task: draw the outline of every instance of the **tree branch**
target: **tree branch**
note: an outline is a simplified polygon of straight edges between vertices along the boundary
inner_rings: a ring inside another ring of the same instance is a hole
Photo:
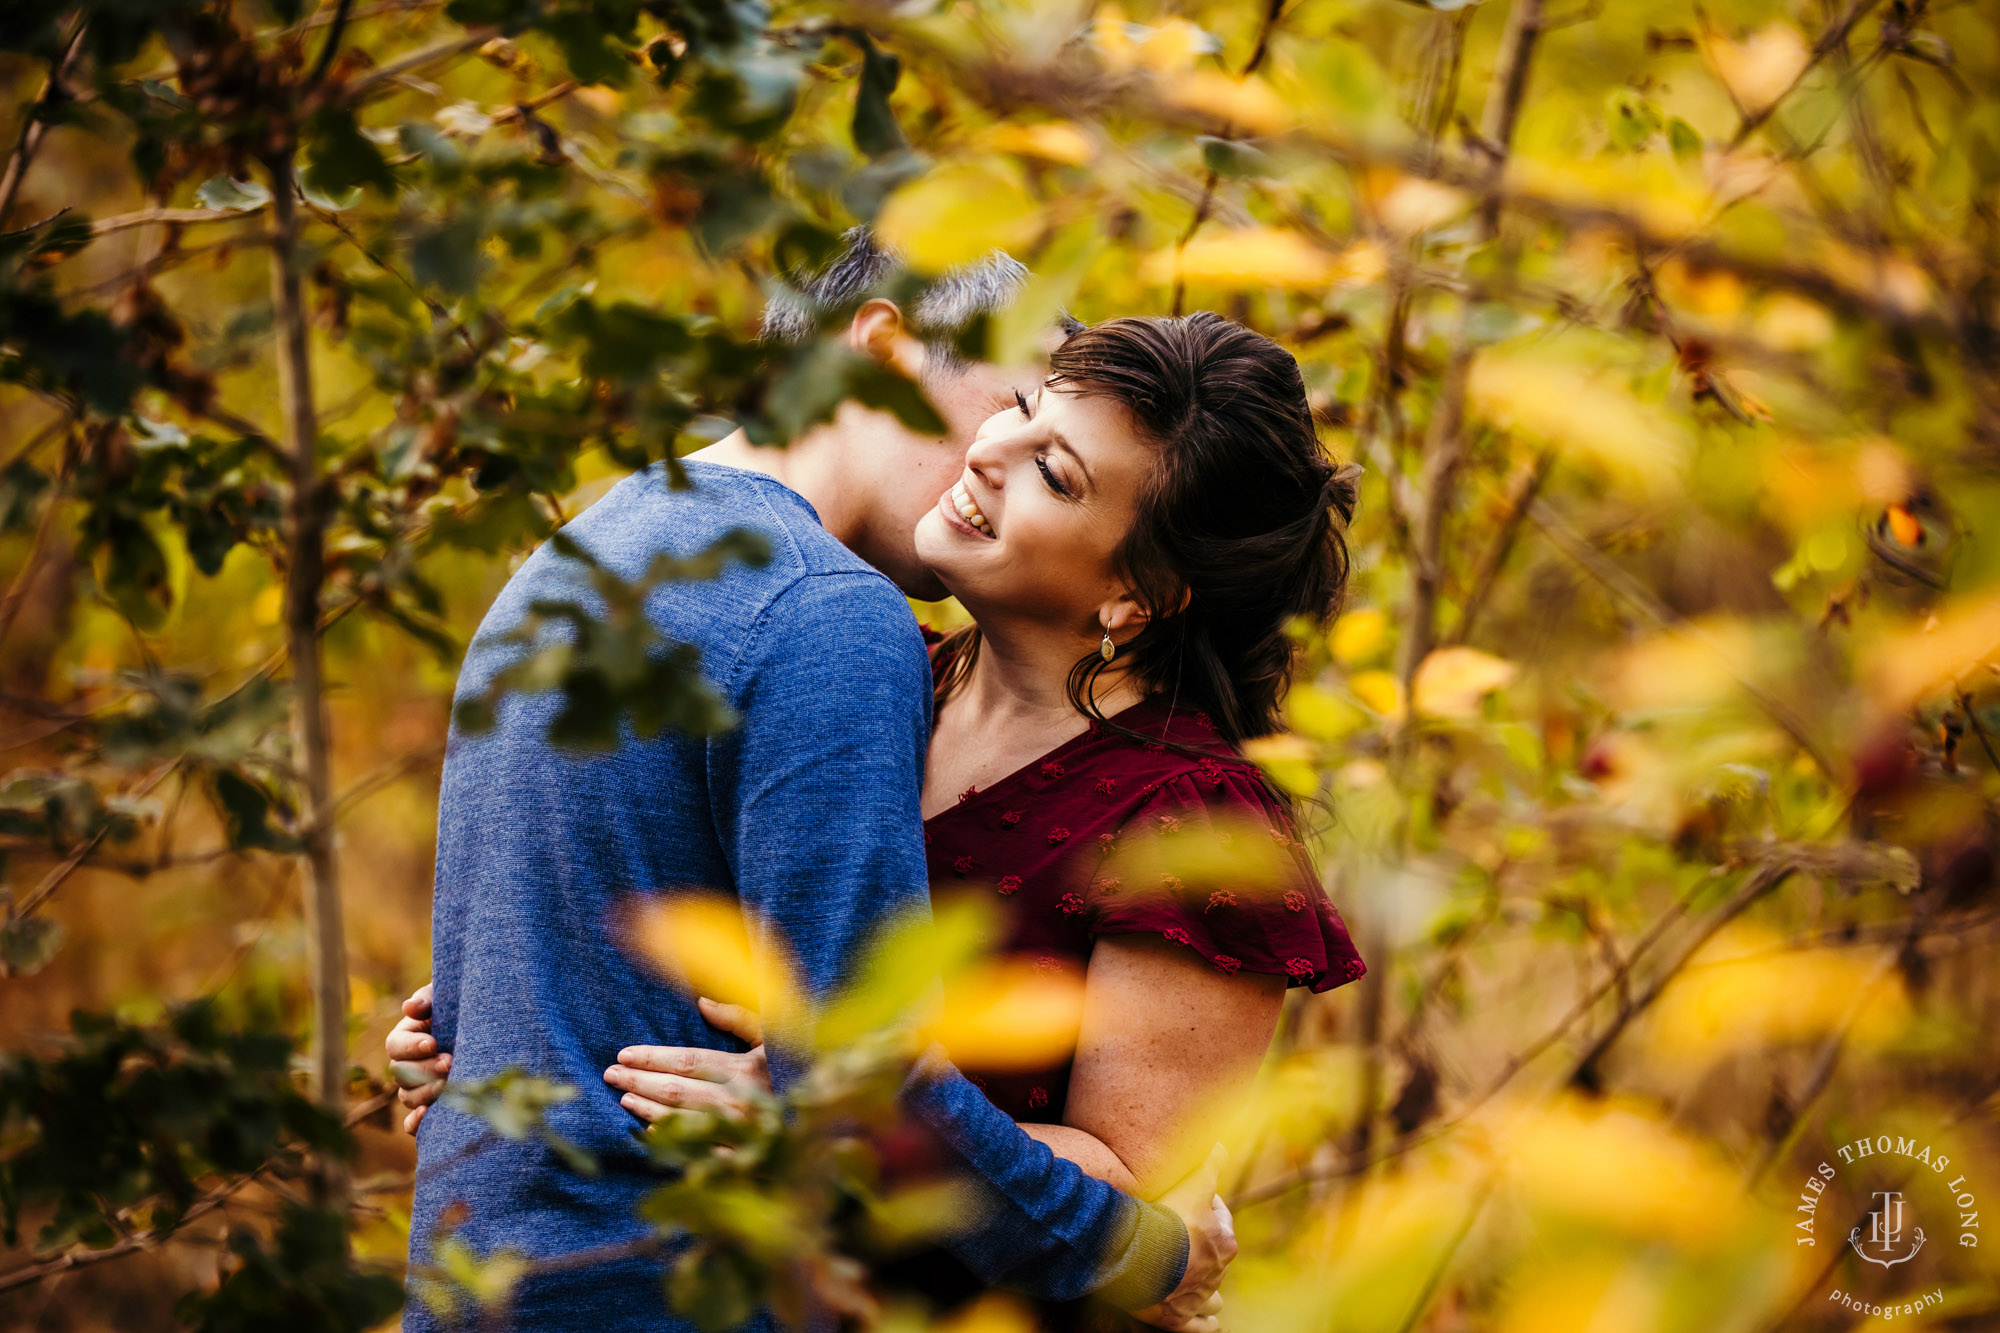
[[[320,473],[307,326],[297,248],[299,223],[290,149],[273,154],[266,162],[272,191],[273,234],[271,278],[278,347],[279,390],[292,471],[286,578],[286,626],[292,666],[298,768],[302,790],[302,838],[307,869],[306,916],[315,1011],[315,1086],[322,1101],[333,1105],[341,1098],[346,1074],[347,981],[342,903],[333,840],[329,751],[319,630],[328,514]]]
[[[36,100],[26,111],[20,138],[4,172],[0,177],[0,223],[4,221],[16,200],[26,175],[48,127],[44,114],[55,101],[66,94],[63,82],[76,58],[88,25],[88,19],[81,13],[60,57],[52,64],[49,76]]]

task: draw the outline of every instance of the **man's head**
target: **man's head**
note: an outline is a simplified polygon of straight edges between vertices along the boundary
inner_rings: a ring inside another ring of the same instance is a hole
[[[946,425],[943,435],[916,435],[891,414],[846,403],[831,425],[820,462],[835,473],[840,514],[821,514],[853,549],[914,597],[933,601],[947,594],[916,556],[914,527],[961,474],[966,450],[980,425],[1002,406],[1012,404],[1017,387],[1031,390],[1041,382],[1041,366],[1003,368],[965,359],[954,339],[981,316],[1005,310],[1025,286],[1028,270],[998,250],[977,263],[950,270],[925,285],[908,308],[882,295],[905,273],[897,258],[877,245],[864,227],[846,233],[843,250],[818,272],[797,277],[769,301],[763,327],[766,339],[794,343],[813,337],[830,313],[853,309],[846,335],[850,347],[920,384]]]

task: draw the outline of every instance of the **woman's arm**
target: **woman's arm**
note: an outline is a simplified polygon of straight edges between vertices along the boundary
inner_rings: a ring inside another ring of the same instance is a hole
[[[1156,1196],[1200,1163],[1265,1057],[1283,1003],[1285,977],[1222,973],[1199,957],[1152,934],[1103,935],[1095,943],[1088,967],[1082,1024],[1062,1125],[1024,1125],[1024,1130],[1090,1174],[1143,1198]]]

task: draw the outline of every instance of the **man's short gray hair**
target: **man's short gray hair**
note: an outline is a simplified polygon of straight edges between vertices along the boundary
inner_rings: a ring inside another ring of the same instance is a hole
[[[842,235],[843,249],[815,273],[790,275],[768,301],[761,330],[766,340],[796,344],[812,337],[825,317],[876,295],[889,295],[892,284],[906,272],[900,258],[877,243],[867,227],[858,225]],[[980,317],[1007,309],[1024,288],[1030,271],[1016,259],[996,249],[979,261],[950,269],[924,285],[909,314],[914,332],[927,345],[926,375],[960,373],[967,365],[954,340]]]

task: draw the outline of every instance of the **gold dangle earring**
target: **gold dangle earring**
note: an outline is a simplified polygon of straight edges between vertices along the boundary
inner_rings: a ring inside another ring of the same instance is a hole
[[[1109,662],[1114,658],[1116,647],[1107,629],[1104,634],[1100,646],[1100,655],[1104,661]]]

